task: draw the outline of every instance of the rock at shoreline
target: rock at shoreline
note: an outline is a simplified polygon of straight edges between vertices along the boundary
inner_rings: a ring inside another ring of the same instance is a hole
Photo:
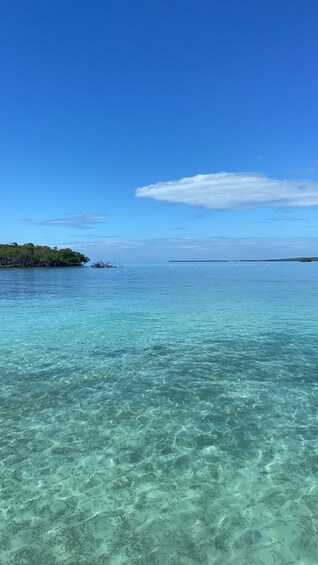
[[[116,266],[109,262],[99,261],[94,263],[90,266],[93,268],[113,268]]]

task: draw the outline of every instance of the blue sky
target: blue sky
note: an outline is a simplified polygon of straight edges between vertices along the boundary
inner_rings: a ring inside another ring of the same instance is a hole
[[[318,6],[316,0],[199,0],[160,0],[98,0],[3,0],[0,9],[0,241],[5,242],[27,242],[79,249],[92,258],[124,263],[166,261],[170,259],[249,258],[318,255],[318,106]]]

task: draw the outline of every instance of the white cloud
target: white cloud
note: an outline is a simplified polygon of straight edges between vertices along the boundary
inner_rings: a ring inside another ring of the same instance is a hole
[[[146,263],[166,263],[170,260],[228,260],[251,259],[263,259],[308,256],[317,256],[318,237],[275,238],[271,237],[207,237],[203,238],[187,237],[176,237],[174,238],[165,238],[138,240],[119,240],[109,239],[84,242],[85,241],[59,242],[60,246],[70,246],[90,257],[92,261],[97,260],[109,260],[117,264]]]
[[[291,251],[299,249],[307,250],[312,246],[311,254],[317,254],[316,251],[318,244],[318,237],[295,237],[291,238],[269,237],[204,237],[200,238],[192,237],[170,237],[164,238],[137,240],[118,240],[108,239],[84,242],[82,241],[75,241],[71,242],[72,245],[81,246],[85,246],[85,249],[112,249],[116,250],[125,249],[148,249],[154,251],[160,249],[170,251],[193,249],[200,251],[226,251],[232,252],[238,250],[257,251],[266,245],[271,249],[276,249],[287,248]]]
[[[33,221],[34,225],[42,226],[63,227],[67,227],[75,229],[86,230],[92,229],[93,227],[106,221],[107,216],[99,213],[91,212],[92,213],[76,214],[70,214],[65,217],[57,218],[50,219],[39,222],[34,222]]]
[[[306,180],[281,180],[269,178],[257,173],[234,173],[223,172],[212,174],[202,174],[173,181],[163,182],[137,188],[136,197],[146,197],[161,201],[185,204],[212,209],[236,209],[266,207],[307,207],[318,206],[318,181]]]

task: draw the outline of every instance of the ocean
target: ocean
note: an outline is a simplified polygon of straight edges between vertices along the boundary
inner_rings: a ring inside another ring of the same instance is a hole
[[[160,266],[130,266],[114,269],[67,268],[59,269],[0,270],[0,367],[1,389],[0,424],[0,565],[318,565],[318,263],[228,263]]]

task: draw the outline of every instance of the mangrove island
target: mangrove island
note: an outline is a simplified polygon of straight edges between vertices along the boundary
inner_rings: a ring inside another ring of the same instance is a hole
[[[90,261],[90,259],[79,252],[74,251],[69,248],[59,249],[56,247],[52,248],[48,246],[35,245],[30,243],[19,245],[15,242],[10,244],[0,244],[0,268],[23,268],[46,267],[66,267],[81,266]]]

